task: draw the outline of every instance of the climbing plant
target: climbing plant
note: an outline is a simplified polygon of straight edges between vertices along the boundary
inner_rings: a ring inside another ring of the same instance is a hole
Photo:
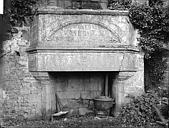
[[[121,0],[123,1],[119,0],[109,0],[108,3],[108,8],[112,10],[124,10],[129,9],[132,2],[132,0]]]
[[[15,26],[22,26],[28,24],[29,24],[32,19],[32,17],[35,11],[35,8],[34,7],[37,1],[35,0],[6,0],[5,3],[5,8],[4,17],[8,17],[9,23],[12,26],[10,27]]]
[[[5,15],[8,15],[9,17],[9,19],[11,26],[22,26],[28,24],[32,21],[32,17],[36,10],[37,4],[42,2],[42,3],[46,1],[44,0],[6,0],[6,5],[8,9],[5,10]],[[111,9],[122,9],[122,10],[127,9],[131,6],[128,6],[131,4],[132,0],[124,0],[120,2],[119,1],[121,0],[108,0],[108,8]]]
[[[131,22],[135,28],[139,30],[140,38],[138,39],[140,43],[139,44],[140,48],[144,51],[145,55],[145,66],[149,67],[144,69],[149,71],[145,71],[148,72],[150,79],[150,83],[155,87],[159,86],[164,77],[164,72],[166,68],[166,61],[164,61],[163,56],[167,46],[169,42],[169,18],[168,7],[163,7],[162,2],[159,1],[161,0],[156,0],[156,4],[155,2],[150,5],[140,4],[142,5],[136,4],[134,4],[130,7],[129,12],[129,17]],[[149,87],[149,85],[147,85],[147,90]]]
[[[31,17],[34,12],[34,9],[33,8],[36,2],[36,0],[11,0],[11,8],[10,15],[11,13],[10,20],[11,24],[14,25],[18,25],[20,26],[24,24],[28,24],[30,21],[32,19],[28,17]]]

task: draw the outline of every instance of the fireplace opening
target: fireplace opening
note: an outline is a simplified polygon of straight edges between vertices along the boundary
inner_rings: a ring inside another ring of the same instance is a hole
[[[95,97],[102,96],[107,96],[113,98],[114,98],[114,93],[113,86],[114,82],[118,73],[119,72],[50,72],[51,85],[50,90],[51,90],[50,94],[51,100],[51,108],[54,112],[58,112],[62,110],[69,110],[74,109],[85,108],[83,107],[89,108],[93,107],[93,103],[91,102]]]

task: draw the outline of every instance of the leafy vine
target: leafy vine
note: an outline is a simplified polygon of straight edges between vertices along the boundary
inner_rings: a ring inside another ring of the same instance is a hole
[[[146,85],[147,89],[153,89],[150,87],[156,87],[160,85],[164,77],[164,72],[166,69],[166,61],[164,61],[164,54],[167,50],[167,46],[169,42],[169,16],[168,7],[164,7],[161,1],[160,0],[156,0],[158,1],[155,3],[151,3],[151,5],[139,4],[134,4],[130,7],[129,12],[129,17],[131,22],[135,28],[139,30],[140,38],[138,39],[140,43],[139,44],[139,45],[144,52],[145,54],[145,68],[146,72],[148,72],[150,79],[150,85]]]

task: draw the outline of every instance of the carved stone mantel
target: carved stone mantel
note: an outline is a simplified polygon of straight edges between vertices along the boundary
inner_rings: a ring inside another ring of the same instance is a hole
[[[56,7],[41,7],[38,11],[31,29],[32,38],[30,46],[27,50],[29,54],[29,67],[30,71],[35,72],[67,71],[137,71],[136,60],[137,62],[137,55],[140,53],[137,47],[137,41],[135,37],[137,36],[136,32],[130,23],[128,17],[128,11],[96,10],[86,10],[88,9],[80,10],[67,10],[59,9]]]
[[[55,7],[43,7],[38,10],[33,23],[31,27],[31,42],[30,46],[27,50],[29,59],[29,69],[34,77],[39,80],[42,87],[42,109],[45,109],[45,113],[49,113],[55,108],[52,108],[52,104],[55,99],[55,95],[53,95],[57,92],[52,92],[54,87],[51,85],[50,80],[49,72],[53,72],[57,73],[60,72],[64,73],[71,72],[119,72],[113,86],[113,92],[115,96],[116,100],[116,108],[118,112],[119,107],[129,100],[125,97],[129,94],[140,95],[144,90],[144,68],[143,55],[139,50],[137,46],[138,43],[137,38],[137,31],[133,27],[130,22],[128,16],[128,11],[96,10],[72,10],[68,9],[66,10]]]

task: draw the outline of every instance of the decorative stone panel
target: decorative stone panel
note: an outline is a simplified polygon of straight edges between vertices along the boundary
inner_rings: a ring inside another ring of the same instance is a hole
[[[59,48],[108,48],[121,47],[122,45],[126,46],[133,46],[135,45],[133,41],[134,39],[133,34],[135,33],[132,26],[129,21],[127,14],[127,12],[123,11],[108,11],[80,10],[76,11],[72,10],[56,10],[49,8],[42,8],[44,9],[39,9],[38,15],[35,19],[34,23],[32,26],[32,35],[34,40],[38,39],[36,42],[34,41],[31,44],[30,48],[36,46],[36,48],[50,48],[54,49]]]

